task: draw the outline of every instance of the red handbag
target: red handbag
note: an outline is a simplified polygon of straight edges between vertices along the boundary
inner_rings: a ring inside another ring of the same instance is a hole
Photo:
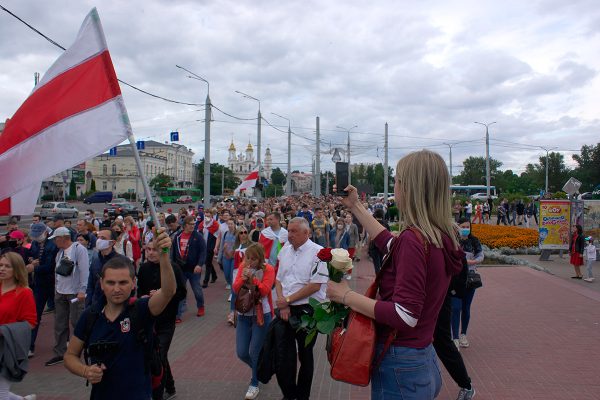
[[[328,359],[331,367],[330,371],[331,377],[335,380],[359,386],[366,386],[370,383],[371,370],[379,365],[396,336],[396,330],[393,330],[387,338],[382,352],[374,362],[376,339],[375,321],[365,315],[351,311],[345,322],[345,327],[336,327],[328,337],[327,347]],[[388,252],[382,261],[382,266],[374,281],[365,293],[368,298],[375,299],[377,294],[380,279],[384,268],[387,264],[393,249],[399,240],[394,237]],[[410,228],[423,242],[427,252],[427,247],[421,233],[415,228]]]

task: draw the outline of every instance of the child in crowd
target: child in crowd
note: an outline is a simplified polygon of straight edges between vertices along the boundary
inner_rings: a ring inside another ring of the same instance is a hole
[[[592,265],[596,260],[596,254],[597,250],[593,242],[593,237],[589,236],[585,238],[586,245],[584,254],[586,259],[586,265],[587,277],[582,280],[589,282],[593,282],[594,280],[592,269]]]

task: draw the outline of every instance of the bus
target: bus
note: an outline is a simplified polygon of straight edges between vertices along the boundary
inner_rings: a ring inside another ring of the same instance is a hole
[[[470,198],[473,195],[477,193],[487,193],[487,185],[450,185],[451,194],[459,196],[466,196]],[[497,196],[496,190],[495,186],[490,186],[490,194],[495,197]]]
[[[202,190],[193,188],[179,188],[171,187],[164,189],[160,189],[156,191],[156,195],[160,197],[164,203],[175,203],[180,196],[188,195],[192,197],[192,202],[197,202],[201,200],[202,196]]]

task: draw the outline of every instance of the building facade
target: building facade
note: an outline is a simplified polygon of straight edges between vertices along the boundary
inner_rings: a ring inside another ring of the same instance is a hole
[[[252,144],[248,143],[244,153],[236,154],[236,148],[233,139],[228,149],[229,153],[227,163],[228,167],[232,170],[236,177],[242,181],[256,168],[257,162],[254,156],[254,150]],[[265,152],[265,156],[262,162],[262,177],[270,180],[272,169],[272,161],[270,149],[268,146]]]
[[[138,198],[143,197],[143,189],[133,153],[130,145],[117,146],[116,155],[103,154],[96,157],[86,163],[85,174],[85,183],[86,191],[91,190],[91,180],[95,180],[96,191],[111,191],[116,195],[127,193],[136,193]],[[160,173],[170,176],[175,186],[185,188],[194,186],[194,178],[192,162],[193,152],[185,146],[173,143],[167,143],[163,144],[155,141],[144,141],[145,148],[139,151],[143,172],[149,182]]]

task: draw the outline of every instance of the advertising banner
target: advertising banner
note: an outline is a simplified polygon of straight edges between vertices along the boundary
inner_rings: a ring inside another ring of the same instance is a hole
[[[571,202],[568,200],[540,200],[539,243],[541,249],[556,250],[568,250],[570,238]]]

